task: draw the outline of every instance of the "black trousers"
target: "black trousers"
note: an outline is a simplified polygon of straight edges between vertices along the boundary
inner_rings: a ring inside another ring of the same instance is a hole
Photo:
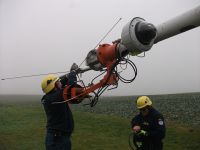
[[[133,141],[133,142],[135,145],[137,149],[138,150],[163,150],[163,144],[161,140],[156,140],[150,139],[148,140],[140,136],[135,135]]]
[[[47,132],[45,140],[45,144],[46,150],[71,150],[71,136],[70,134],[66,134],[59,132]]]
[[[156,143],[153,144],[151,143],[148,144],[144,144],[140,147],[137,148],[137,150],[163,150],[163,144],[161,143],[154,144]]]

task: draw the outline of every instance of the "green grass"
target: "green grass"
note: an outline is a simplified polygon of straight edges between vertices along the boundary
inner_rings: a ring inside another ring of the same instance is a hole
[[[127,141],[128,135],[130,131],[129,126],[129,122],[127,119],[116,117],[112,117],[104,115],[88,113],[84,113],[76,112],[74,113],[75,117],[75,121],[76,125],[75,129],[76,129],[73,135],[73,144],[74,150],[86,149],[99,150],[115,150],[128,149],[128,145]]]
[[[43,143],[44,133],[44,126],[45,122],[44,115],[41,111],[42,107],[38,105],[25,105],[15,104],[11,105],[1,104],[0,107],[0,150],[26,150],[28,149],[33,150],[40,149],[44,149]]]
[[[35,102],[7,103],[2,103],[0,100],[0,150],[44,150],[44,146],[45,126],[46,120],[43,108],[40,103]],[[111,116],[103,114],[97,114],[88,112],[76,111],[73,111],[75,122],[75,130],[72,137],[73,145],[73,150],[129,150],[128,141],[128,135],[130,131],[130,122],[131,118],[124,118],[116,116]],[[167,135],[164,141],[165,146],[164,150],[196,150],[200,149],[200,129],[172,123],[173,122],[168,122],[167,127]]]

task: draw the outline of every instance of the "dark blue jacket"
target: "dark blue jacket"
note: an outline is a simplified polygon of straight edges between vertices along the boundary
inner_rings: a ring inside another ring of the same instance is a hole
[[[47,126],[46,124],[47,131],[53,131],[53,130],[57,131],[66,132],[70,134],[71,134],[74,128],[74,124],[73,117],[72,113],[67,103],[51,104],[54,102],[59,102],[64,101],[63,97],[62,96],[62,90],[58,90],[60,91],[53,91],[43,96],[42,101],[47,118]]]
[[[162,145],[162,140],[165,136],[165,132],[166,132],[164,119],[161,113],[160,113],[156,110],[154,108],[150,107],[149,110],[149,114],[146,116],[142,116],[142,114],[140,113],[132,119],[131,126],[133,127],[136,125],[138,125],[142,128],[140,129],[147,131],[147,135],[146,137],[142,137],[138,138],[142,143],[143,146],[142,150],[161,150],[163,146]]]

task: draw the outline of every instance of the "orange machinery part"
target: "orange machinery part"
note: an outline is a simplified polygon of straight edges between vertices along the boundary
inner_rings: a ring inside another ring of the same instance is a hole
[[[63,96],[64,100],[68,100],[69,98],[69,102],[73,103],[77,103],[81,102],[84,98],[87,98],[89,93],[93,92],[97,89],[106,86],[104,85],[109,85],[116,84],[117,82],[117,78],[115,74],[111,74],[109,79],[107,81],[107,78],[108,74],[106,74],[102,80],[101,80],[97,83],[93,85],[89,85],[91,86],[85,88],[81,87],[76,87],[66,86],[63,91]]]
[[[105,44],[99,45],[98,49],[97,50],[97,57],[100,63],[105,67],[107,67],[111,65],[116,61],[117,57],[117,48],[116,50],[117,45],[116,43],[111,45],[109,44]]]
[[[103,87],[107,85],[111,85],[116,84],[118,80],[117,79],[116,75],[113,73],[111,73],[110,78],[109,75],[112,65],[114,65],[117,59],[117,51],[116,49],[117,45],[116,43],[111,45],[109,44],[105,44],[99,45],[98,49],[97,50],[97,57],[100,63],[105,67],[107,67],[107,73],[102,80],[95,84],[85,88],[81,87],[82,86],[76,87],[66,86],[63,91],[63,96],[65,100],[69,99],[69,101],[73,102],[73,101],[77,102],[77,103],[82,101],[83,99],[87,97],[89,93],[93,92],[97,89]],[[106,78],[108,78],[109,76],[109,79]]]

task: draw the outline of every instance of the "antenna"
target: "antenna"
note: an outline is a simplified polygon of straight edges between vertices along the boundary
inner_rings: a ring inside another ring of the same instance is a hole
[[[110,29],[102,38],[98,43],[93,49],[94,49],[105,39],[108,35],[115,27],[122,19],[123,18],[119,18],[118,20]],[[83,63],[83,61],[84,63],[86,59],[84,59],[79,66],[80,67]]]

